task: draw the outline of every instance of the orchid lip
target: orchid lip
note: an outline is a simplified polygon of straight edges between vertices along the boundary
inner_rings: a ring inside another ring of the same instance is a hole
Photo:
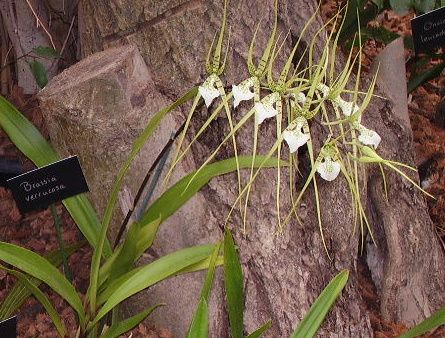
[[[328,156],[324,158],[324,161],[319,164],[317,168],[317,171],[324,180],[329,181],[333,181],[339,175],[340,171],[340,164],[338,161],[334,161]]]

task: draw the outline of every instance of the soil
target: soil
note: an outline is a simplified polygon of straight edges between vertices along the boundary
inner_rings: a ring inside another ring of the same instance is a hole
[[[445,236],[445,105],[442,101],[444,93],[445,77],[441,76],[417,89],[409,95],[409,110],[415,145],[416,160],[421,178],[425,185],[427,191],[436,196],[436,200],[430,199],[428,203],[430,215],[434,222],[439,237]],[[48,209],[22,215],[17,208],[10,192],[0,186],[0,240],[20,245],[41,254],[45,254],[58,249],[53,217]],[[18,314],[18,337],[57,337],[57,333],[49,317],[38,302],[31,297],[21,308]],[[364,262],[359,267],[363,295],[367,301],[370,315],[376,338],[396,337],[407,329],[401,324],[384,322],[379,313],[378,297]],[[41,113],[35,97],[24,95],[11,78],[9,86],[11,88],[8,99],[46,135]],[[69,258],[69,265],[74,277],[73,282],[77,290],[84,294],[88,285],[89,267],[87,263],[91,257],[91,251],[88,246],[84,246]],[[403,36],[411,34],[409,21],[415,15],[411,13],[401,17],[390,11],[385,11],[372,25],[381,25]],[[68,328],[70,337],[75,336],[75,316],[72,310],[60,297],[43,287]],[[72,220],[62,205],[58,202],[56,209],[62,220],[64,241],[69,245],[83,239]],[[4,133],[0,130],[0,157],[17,158],[22,162],[25,171],[32,169],[34,165],[17,150]],[[141,324],[125,337],[171,338],[168,330],[148,327]],[[377,53],[385,47],[382,43],[372,40],[367,42],[364,48],[364,69],[368,67]],[[12,277],[0,271],[0,302],[5,298],[15,281]],[[326,16],[336,11],[337,1],[324,1],[323,12]],[[427,337],[445,337],[445,328],[432,333]],[[413,56],[406,50],[407,59]]]

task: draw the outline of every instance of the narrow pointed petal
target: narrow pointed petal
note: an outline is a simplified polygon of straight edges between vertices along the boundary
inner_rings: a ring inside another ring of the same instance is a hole
[[[358,137],[359,141],[365,145],[370,145],[374,147],[374,149],[376,149],[380,143],[381,139],[380,135],[376,132],[361,125],[359,125],[358,129],[360,133]]]
[[[326,157],[323,162],[321,162],[318,166],[317,171],[324,180],[328,181],[332,181],[339,175],[340,171],[340,165],[341,164],[336,161],[332,161],[331,157]]]

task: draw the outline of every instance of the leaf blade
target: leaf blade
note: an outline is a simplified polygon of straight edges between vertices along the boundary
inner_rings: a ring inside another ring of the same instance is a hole
[[[120,285],[107,299],[105,303],[98,312],[92,324],[94,325],[118,304],[129,297],[144,289],[177,273],[182,269],[188,266],[198,262],[204,259],[210,255],[214,249],[214,245],[205,245],[203,246],[197,246],[179,250],[168,255],[164,256],[149,264],[143,267],[138,269],[136,273],[132,274],[125,280],[121,281]]]
[[[145,310],[144,311],[113,325],[109,327],[107,331],[101,335],[101,338],[116,338],[132,329],[141,322],[159,307],[166,304],[158,304],[154,306]]]
[[[85,321],[85,314],[83,310],[82,302],[73,286],[68,281],[59,271],[59,270],[50,263],[46,259],[31,251],[9,243],[0,242],[0,260],[1,260],[21,270],[34,277],[43,281],[70,304],[78,314],[82,325]]]
[[[232,236],[229,230],[226,228],[224,243],[224,282],[228,306],[228,310],[231,333],[232,338],[242,338],[244,329],[243,318],[244,302],[243,279],[243,275],[241,266]]]
[[[293,333],[291,338],[306,338],[313,337],[316,333],[321,325],[325,317],[345,286],[349,276],[349,270],[343,270],[332,279],[313,304]]]

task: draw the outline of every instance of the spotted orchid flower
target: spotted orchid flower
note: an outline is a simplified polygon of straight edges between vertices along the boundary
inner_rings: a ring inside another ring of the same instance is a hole
[[[375,150],[381,142],[381,138],[379,134],[373,130],[367,128],[360,124],[360,123],[356,122],[354,125],[354,128],[359,131],[360,135],[359,133],[358,139],[362,144],[366,145],[370,145],[374,147]]]
[[[353,102],[351,102],[343,100],[339,95],[338,97],[333,100],[333,102],[342,112],[345,116],[350,116],[353,114],[354,114],[360,110],[359,106]]]
[[[340,171],[340,164],[338,161],[334,161],[331,156],[332,155],[327,154],[325,155],[324,155],[322,160],[323,161],[318,164],[317,171],[324,180],[328,181],[332,181],[339,175]]]
[[[276,92],[274,92],[266,96],[259,102],[255,103],[256,117],[256,122],[257,124],[261,124],[265,119],[273,117],[277,115],[278,115],[278,111],[274,108],[274,104],[280,100],[280,95]]]
[[[219,78],[216,74],[211,74],[198,89],[200,94],[203,98],[207,107],[209,107],[215,98],[219,97],[221,95],[220,94],[219,90],[215,87],[217,82]]]
[[[254,92],[250,90],[255,84],[258,80],[257,77],[251,77],[246,80],[242,81],[239,85],[232,85],[232,91],[234,99],[234,109],[238,106],[241,101],[248,100],[254,98]]]
[[[320,91],[322,95],[321,94],[322,98],[327,98],[329,96],[330,90],[329,86],[325,85],[326,84],[319,83],[317,86],[318,91]]]
[[[302,130],[303,126],[307,123],[305,118],[300,116],[293,121],[289,125],[283,133],[282,135],[284,140],[285,140],[289,147],[290,152],[293,153],[297,151],[299,147],[303,146],[310,139],[310,135],[303,132]]]

